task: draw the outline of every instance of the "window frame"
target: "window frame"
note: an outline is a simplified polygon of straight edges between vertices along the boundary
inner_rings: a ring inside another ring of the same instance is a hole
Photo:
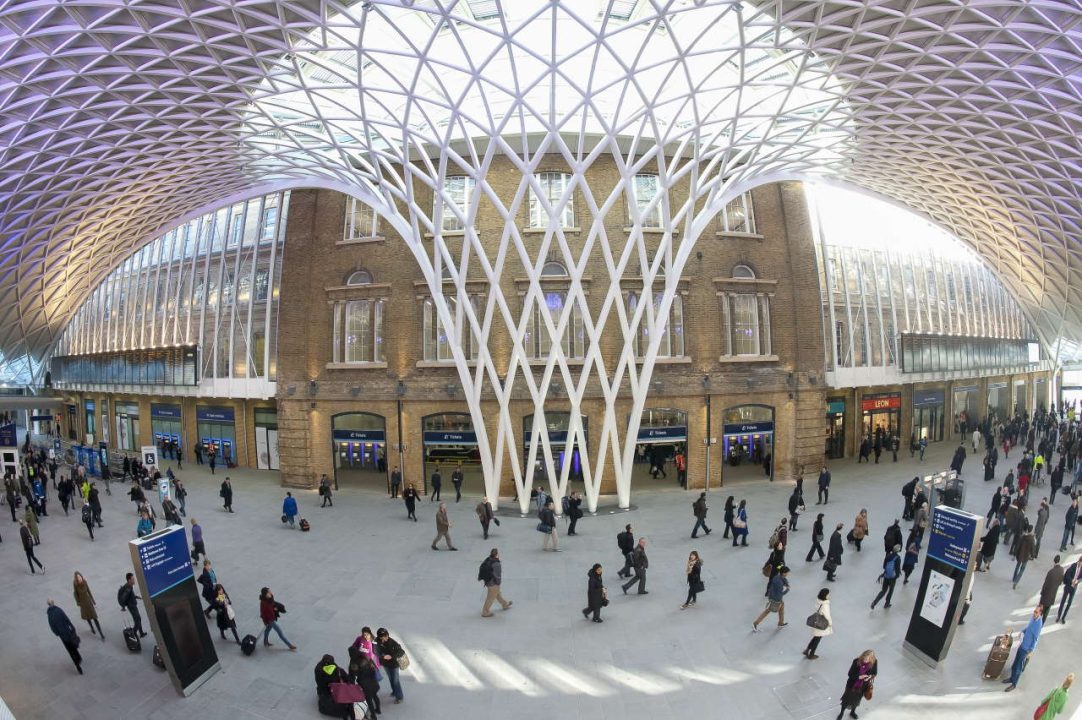
[[[647,214],[643,214],[642,209],[649,205],[653,200],[663,194],[659,175],[655,173],[638,173],[632,178],[631,187],[631,203],[628,208],[628,218],[631,225],[635,223],[634,211],[639,211],[642,221],[641,228],[654,230],[662,229],[662,202],[658,201]],[[639,196],[639,184],[640,178],[652,178],[655,184],[654,195],[644,200]]]
[[[754,205],[751,191],[746,191],[732,199],[724,206],[719,214],[720,232],[728,234],[739,234],[754,235],[758,233],[755,218]],[[740,227],[734,227],[730,217],[730,209],[736,202],[740,204],[744,213],[744,217]]]
[[[356,241],[378,237],[379,221],[379,215],[372,206],[351,196],[347,196],[343,233],[343,242]],[[370,218],[365,217],[365,214],[371,214]]]
[[[559,171],[546,171],[534,174],[535,184],[545,191],[549,205],[556,207],[567,192],[573,177],[571,173]],[[529,190],[527,214],[527,228],[537,230],[543,230],[549,227],[549,216],[545,212],[535,189],[531,186]],[[576,220],[573,193],[559,213],[559,228],[566,229],[575,227]],[[552,181],[559,179],[558,184]]]
[[[462,216],[466,216],[469,201],[474,191],[476,183],[473,178],[467,175],[445,176],[443,183],[444,194],[451,196],[451,201]],[[441,209],[440,203],[443,202],[440,230],[442,233],[459,232],[465,232],[465,225],[454,212],[450,203],[444,202],[443,196],[437,191],[433,196],[433,225]],[[460,182],[461,189],[455,188]],[[454,194],[460,196],[456,201]]]

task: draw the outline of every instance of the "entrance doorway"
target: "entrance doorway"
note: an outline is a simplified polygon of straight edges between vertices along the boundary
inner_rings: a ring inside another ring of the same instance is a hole
[[[336,415],[332,418],[332,430],[335,476],[334,480],[336,489],[343,485],[389,491],[389,478],[386,459],[386,421],[383,416],[365,412],[355,412]]]
[[[843,458],[845,453],[845,398],[840,398],[828,399],[825,417],[826,422],[825,443],[825,454],[828,459]]]
[[[547,492],[549,488],[548,482],[556,483],[562,475],[564,464],[570,462],[569,475],[569,483],[583,483],[582,459],[579,442],[575,442],[569,452],[567,447],[570,421],[570,412],[545,411],[546,428],[540,429],[547,434],[555,468],[552,473],[547,472],[543,449],[538,446],[532,470],[532,489],[540,484],[545,486]],[[534,431],[534,414],[523,417],[523,460],[524,466],[529,462],[530,452]],[[583,426],[582,435],[584,439],[588,438],[588,418],[582,417]],[[569,484],[568,492],[577,488]]]
[[[643,410],[638,433],[635,456],[631,471],[632,487],[636,489],[650,489],[680,487],[682,479],[686,486],[687,436],[687,413],[678,409],[668,408],[649,408]],[[684,472],[677,471],[678,464],[684,465]]]
[[[770,406],[749,404],[729,408],[724,411],[724,415],[721,476],[723,484],[747,480],[774,479],[774,408]]]
[[[424,491],[427,495],[432,493],[430,482],[433,473],[439,471],[442,480],[441,499],[454,501],[455,496],[451,475],[458,469],[464,474],[462,492],[477,495],[484,494],[484,479],[477,444],[476,433],[472,424],[472,417],[467,413],[440,413],[422,418],[423,448],[423,471]]]

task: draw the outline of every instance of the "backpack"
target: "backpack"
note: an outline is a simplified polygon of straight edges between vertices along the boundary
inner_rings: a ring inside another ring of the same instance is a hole
[[[570,512],[570,496],[565,496],[561,498],[561,503],[562,513],[566,515]]]
[[[775,549],[780,540],[780,529],[776,529],[770,538],[769,543],[769,548]]]
[[[883,575],[884,579],[889,580],[894,580],[897,576],[897,556],[891,558],[885,563]]]
[[[618,548],[623,552],[629,552],[634,548],[633,536],[629,533],[625,531],[618,534],[617,536]]]
[[[486,557],[480,565],[478,575],[478,581],[487,582],[493,579],[493,571],[490,557]]]
[[[82,509],[81,516],[82,522],[85,524],[89,524],[92,520],[92,513],[91,509],[89,505],[84,505]]]

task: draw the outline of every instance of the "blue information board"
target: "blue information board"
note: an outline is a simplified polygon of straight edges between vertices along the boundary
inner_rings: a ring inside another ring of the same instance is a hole
[[[979,518],[973,515],[951,508],[941,506],[934,508],[931,520],[927,555],[963,571],[969,570],[970,558]]]
[[[193,577],[193,571],[184,528],[179,526],[174,526],[134,542],[138,549],[138,555],[146,584],[146,590],[150,597],[154,597]]]
[[[0,446],[9,447],[16,447],[18,444],[17,431],[15,423],[10,423],[0,426]]]

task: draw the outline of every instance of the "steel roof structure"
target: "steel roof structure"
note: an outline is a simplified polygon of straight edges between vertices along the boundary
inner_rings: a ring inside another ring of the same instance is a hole
[[[325,0],[9,0],[0,5],[0,348],[11,369],[30,371],[48,353],[76,308],[108,271],[150,238],[203,210],[282,187],[333,186],[374,203],[404,234],[431,229],[439,221],[409,207],[411,191],[400,170],[405,160],[418,168],[413,179],[435,187],[455,168],[471,175],[492,151],[517,159],[526,172],[536,151],[563,153],[572,166],[607,144],[632,161],[653,144],[714,174],[700,180],[703,200],[716,205],[749,186],[780,178],[825,177],[887,196],[937,221],[975,248],[1016,296],[1049,349],[1070,360],[1082,339],[1082,197],[1082,10],[1074,0],[371,0],[350,3]]]

